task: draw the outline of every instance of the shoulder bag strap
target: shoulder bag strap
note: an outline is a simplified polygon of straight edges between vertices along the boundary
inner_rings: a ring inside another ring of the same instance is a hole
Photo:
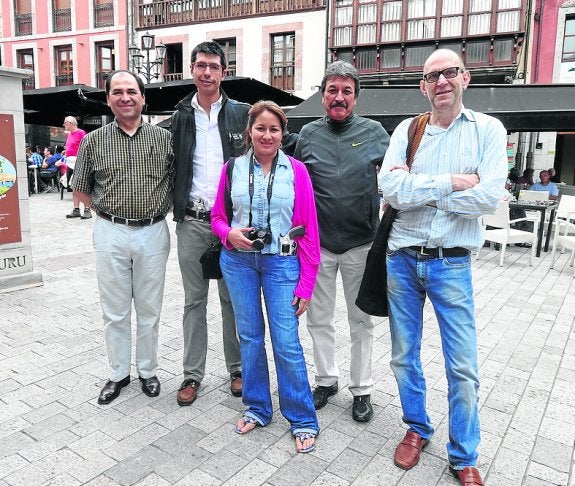
[[[407,157],[406,164],[410,169],[415,155],[417,151],[430,116],[430,112],[426,112],[415,117],[410,124],[408,131],[408,144],[406,152]]]

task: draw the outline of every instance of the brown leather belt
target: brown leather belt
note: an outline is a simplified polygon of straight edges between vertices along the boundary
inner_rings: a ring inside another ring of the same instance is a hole
[[[440,258],[440,249],[442,257],[457,257],[468,256],[470,253],[470,251],[466,249],[461,247],[445,248],[431,247],[415,246],[411,246],[407,248],[413,251],[422,256],[426,256],[432,258]]]
[[[186,207],[186,215],[187,215],[195,219],[206,222],[210,222],[211,221],[210,216],[210,211],[207,211],[193,208],[189,207]]]
[[[100,210],[96,210],[97,215],[102,218],[117,224],[125,225],[133,227],[139,227],[150,226],[158,222],[162,221],[165,217],[164,215],[159,215],[153,218],[139,219],[128,219],[115,216],[112,215]]]

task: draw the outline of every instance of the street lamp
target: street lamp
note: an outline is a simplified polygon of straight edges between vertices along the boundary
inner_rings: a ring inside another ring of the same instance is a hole
[[[167,47],[163,44],[154,45],[154,36],[148,32],[141,36],[142,45],[142,49],[140,49],[135,45],[129,46],[129,51],[132,63],[132,70],[137,72],[141,76],[143,76],[147,85],[154,79],[159,79],[166,52]],[[155,60],[150,61],[150,51],[155,50]],[[145,55],[141,53],[143,49]]]

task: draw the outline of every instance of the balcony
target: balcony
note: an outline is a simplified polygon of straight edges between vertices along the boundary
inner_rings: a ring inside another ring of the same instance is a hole
[[[163,76],[162,74],[163,81],[178,81],[183,79],[183,74],[181,73],[163,73]]]
[[[71,31],[71,9],[55,9],[52,14],[53,18],[53,32],[60,32]]]
[[[22,82],[22,89],[25,90],[30,90],[35,89],[35,83],[34,76],[31,76],[31,77],[23,79]]]
[[[142,0],[137,0],[137,28],[143,28],[161,26],[189,24],[210,21],[230,19],[241,17],[268,15],[274,13],[282,13],[295,12],[325,8],[326,0],[153,0],[144,4]]]
[[[16,36],[32,35],[32,13],[23,13],[21,14],[15,14],[15,30]]]
[[[108,1],[110,2],[95,4],[94,7],[94,27],[96,28],[112,26],[114,25],[114,18],[113,1]]]

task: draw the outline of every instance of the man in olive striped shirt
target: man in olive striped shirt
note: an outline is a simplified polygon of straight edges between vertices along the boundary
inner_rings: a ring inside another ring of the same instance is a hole
[[[159,395],[160,383],[156,376],[159,320],[163,297],[166,264],[170,248],[170,238],[165,216],[170,208],[173,185],[173,157],[170,132],[144,122],[141,115],[145,104],[144,87],[140,78],[128,71],[119,70],[110,74],[106,82],[107,101],[115,116],[113,122],[85,136],[79,149],[73,186],[81,202],[95,210],[98,217],[94,225],[93,239],[97,257],[96,270],[105,330],[105,340],[111,369],[110,378],[99,395],[98,404],[108,404],[119,396],[121,389],[130,383],[131,355],[131,306],[133,298],[136,314],[136,365],[143,392],[150,397]]]

